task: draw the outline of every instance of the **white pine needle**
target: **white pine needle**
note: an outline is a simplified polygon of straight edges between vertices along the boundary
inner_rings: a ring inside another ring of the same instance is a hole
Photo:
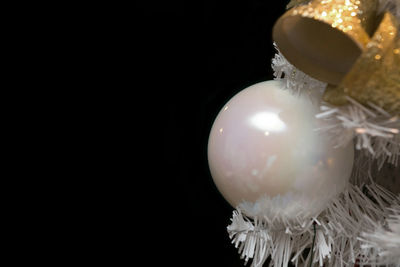
[[[272,68],[274,72],[275,80],[279,80],[282,81],[286,89],[291,90],[289,91],[296,95],[305,94],[311,95],[314,94],[322,94],[326,86],[326,83],[317,80],[307,75],[290,64],[286,59],[281,53],[274,42],[274,46],[277,51],[277,53],[272,60]]]
[[[317,130],[324,134],[328,134],[333,142],[334,146],[344,146],[355,137],[355,146],[357,150],[366,150],[368,157],[363,157],[363,161],[367,161],[371,162],[376,161],[380,169],[386,161],[396,166],[398,165],[400,156],[400,116],[392,116],[387,112],[369,102],[369,108],[362,105],[353,99],[347,96],[349,104],[341,107],[335,107],[325,103],[320,107],[321,113],[317,114],[316,118],[326,121],[326,126]]]
[[[290,219],[283,214],[276,215],[276,203],[282,200],[262,198],[255,204],[244,203],[238,206],[237,210],[233,212],[232,223],[227,228],[229,235],[245,262],[253,258],[251,267],[261,267],[267,259],[271,257],[270,266],[288,266],[289,261],[298,266],[308,266],[312,255],[305,250],[311,248],[314,236],[313,223],[316,223],[316,235],[313,253],[313,266],[326,266],[330,267],[337,266],[353,267],[357,259],[359,265],[378,266],[382,264],[391,264],[395,267],[400,258],[399,251],[400,237],[400,196],[396,196],[379,185],[374,183],[359,187],[351,184],[342,194],[333,200],[324,211],[314,218],[309,217],[305,214],[301,214],[296,218]],[[261,209],[253,208],[257,206],[264,208]],[[390,218],[387,222],[384,218]],[[383,226],[387,226],[384,230]]]

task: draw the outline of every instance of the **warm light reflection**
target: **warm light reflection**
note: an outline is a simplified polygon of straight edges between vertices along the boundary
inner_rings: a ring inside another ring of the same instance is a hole
[[[259,112],[250,118],[250,123],[256,128],[261,130],[265,133],[266,132],[278,132],[285,130],[286,126],[284,122],[280,119],[278,115],[272,112]]]
[[[363,134],[367,132],[366,129],[362,128],[357,128],[355,129],[356,133],[361,134]]]

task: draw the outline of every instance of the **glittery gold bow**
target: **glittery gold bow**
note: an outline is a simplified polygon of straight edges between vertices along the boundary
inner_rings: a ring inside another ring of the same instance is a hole
[[[346,94],[363,104],[372,103],[393,114],[400,114],[400,37],[398,33],[399,25],[394,16],[386,12],[378,28],[374,34],[371,41],[366,45],[366,49],[358,59],[339,85],[340,86],[328,86],[324,96],[324,100],[335,105],[341,105],[346,103]]]
[[[278,47],[282,53],[293,65],[307,74],[319,80],[332,84],[339,84],[345,75],[357,59],[365,49],[376,26],[378,0],[313,0],[309,2],[305,0],[293,0],[288,6],[297,6],[287,11],[283,16],[281,16],[274,26],[273,33],[273,37]]]

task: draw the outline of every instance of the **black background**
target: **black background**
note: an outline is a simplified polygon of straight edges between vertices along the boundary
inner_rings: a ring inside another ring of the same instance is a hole
[[[208,137],[213,121],[222,107],[230,98],[241,90],[257,82],[273,79],[271,61],[275,53],[272,38],[272,27],[277,18],[284,13],[287,2],[283,0],[271,1],[263,0],[223,1],[208,0],[199,2],[183,1],[148,2],[141,5],[139,10],[146,18],[140,23],[145,26],[143,32],[146,45],[145,63],[142,67],[150,74],[146,81],[152,103],[151,108],[154,114],[149,123],[156,124],[155,139],[162,140],[162,155],[160,160],[159,148],[155,148],[148,158],[162,164],[152,165],[151,173],[156,172],[158,195],[156,230],[162,228],[152,244],[157,247],[158,252],[163,254],[163,266],[243,266],[244,262],[230,241],[226,229],[229,224],[233,209],[218,192],[212,180],[207,163],[207,147]]]

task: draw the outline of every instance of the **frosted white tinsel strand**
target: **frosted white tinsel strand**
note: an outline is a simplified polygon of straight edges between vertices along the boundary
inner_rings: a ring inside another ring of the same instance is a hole
[[[397,198],[397,203],[393,204],[389,210],[390,214],[389,218],[383,223],[375,223],[375,227],[374,231],[364,232],[359,239],[363,243],[361,247],[369,262],[376,265],[390,265],[400,267],[400,193]]]
[[[317,93],[322,94],[327,84],[323,82],[317,80],[307,75],[290,64],[287,60],[281,53],[277,47],[275,42],[274,46],[277,51],[278,52],[272,60],[272,68],[274,72],[274,79],[282,81],[286,89],[290,90],[293,94],[298,95],[304,93],[309,94]]]
[[[325,104],[321,106],[321,113],[316,115],[317,118],[326,120],[328,126],[318,129],[321,133],[330,135],[335,145],[340,146],[345,145],[355,137],[356,150],[366,149],[370,155],[370,160],[377,160],[379,170],[386,161],[396,166],[398,165],[400,157],[400,116],[392,116],[380,108],[371,103],[369,108],[362,105],[353,99],[347,96],[347,99],[350,104],[340,107],[336,107]],[[369,159],[364,157],[365,161]]]
[[[376,262],[371,262],[368,258],[370,254],[363,245],[364,241],[359,238],[362,232],[371,233],[379,225],[383,223],[383,219],[389,215],[390,211],[387,207],[391,205],[400,205],[400,200],[390,192],[376,184],[373,183],[369,185],[364,185],[362,190],[358,187],[350,184],[347,190],[331,202],[327,208],[314,218],[304,219],[304,214],[299,214],[298,218],[290,220],[282,214],[277,213],[277,206],[282,200],[264,198],[255,204],[243,203],[234,211],[231,224],[227,228],[228,232],[233,244],[238,248],[242,258],[246,261],[253,258],[251,267],[261,267],[270,256],[271,260],[270,266],[288,266],[289,260],[296,266],[309,266],[311,257],[311,253],[304,252],[311,247],[314,235],[312,225],[315,221],[317,226],[312,265],[327,266],[353,266],[358,259],[360,265],[370,264],[370,266],[377,266]],[[257,208],[262,205],[262,209]]]

